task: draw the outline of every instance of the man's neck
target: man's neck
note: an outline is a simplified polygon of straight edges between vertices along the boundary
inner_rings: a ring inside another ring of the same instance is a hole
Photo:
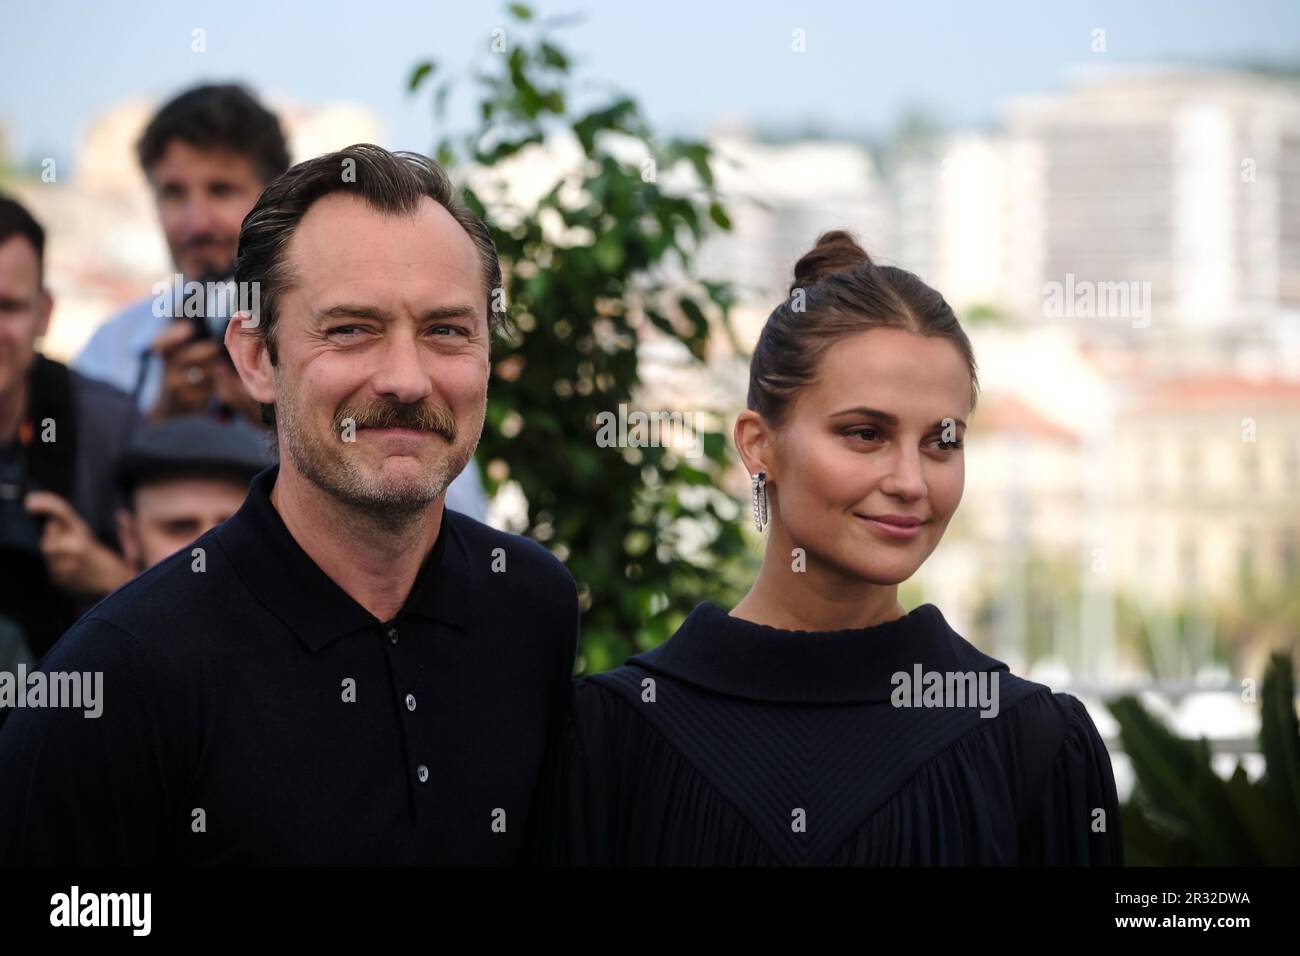
[[[0,444],[7,444],[13,441],[17,434],[19,425],[26,410],[28,390],[29,391],[26,372],[18,379],[13,387],[4,393],[0,393]]]
[[[404,605],[420,569],[436,541],[443,517],[443,499],[433,502],[422,514],[395,526],[378,523],[372,517],[353,511],[290,467],[284,455],[270,498],[291,536],[326,575],[381,622],[391,620]]]

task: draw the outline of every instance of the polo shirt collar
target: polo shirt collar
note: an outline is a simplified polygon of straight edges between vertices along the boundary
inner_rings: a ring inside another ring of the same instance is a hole
[[[902,671],[913,677],[918,664],[922,671],[1008,671],[1007,665],[982,653],[951,629],[937,606],[925,603],[899,619],[865,628],[818,632],[783,630],[735,618],[712,602],[698,604],[671,639],[649,651],[630,657],[627,663],[722,694],[765,702],[825,704],[888,701],[897,686],[892,676]]]
[[[269,498],[278,474],[278,463],[255,475],[240,509],[214,532],[243,585],[267,609],[295,633],[311,650],[317,651],[344,635],[384,624],[349,595],[321,570],[292,536]],[[406,602],[393,620],[398,621],[412,615],[452,625],[467,634],[471,632],[475,577],[471,574],[467,547],[450,511],[444,510],[438,538],[418,573]]]

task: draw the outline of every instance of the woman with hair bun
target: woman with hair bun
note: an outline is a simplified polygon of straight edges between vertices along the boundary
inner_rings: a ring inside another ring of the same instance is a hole
[[[669,641],[614,670],[575,681],[571,716],[543,777],[534,829],[538,862],[650,865],[1122,864],[1120,813],[1108,752],[1079,700],[1018,677],[954,632],[934,603],[905,610],[896,591],[934,551],[960,502],[964,483],[963,435],[979,394],[972,345],[943,297],[907,270],[876,264],[847,232],[826,232],[797,265],[789,296],[768,317],[753,354],[747,402],[734,427],[734,442],[753,480],[754,521],[767,536],[762,568],[747,595],[731,610],[700,602]]]

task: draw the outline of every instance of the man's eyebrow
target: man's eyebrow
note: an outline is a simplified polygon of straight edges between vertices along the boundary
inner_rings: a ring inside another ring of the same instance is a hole
[[[387,313],[372,306],[357,305],[344,303],[335,305],[317,312],[316,317],[320,319],[341,318],[367,318],[381,320],[387,318]]]
[[[898,427],[900,421],[893,414],[863,406],[857,406],[832,413],[829,417],[836,417],[850,415],[856,415],[876,419],[892,427]],[[962,428],[966,428],[966,422],[960,418],[954,417],[950,420]],[[942,419],[932,424],[942,427],[950,419]]]
[[[363,318],[383,321],[389,319],[389,312],[373,306],[342,303],[317,312],[317,319],[346,318]],[[454,318],[477,318],[477,311],[472,305],[464,304],[440,306],[426,311],[422,316],[422,321],[438,320]]]
[[[425,312],[422,317],[423,321],[454,318],[477,318],[479,312],[472,304],[455,304],[433,308]]]

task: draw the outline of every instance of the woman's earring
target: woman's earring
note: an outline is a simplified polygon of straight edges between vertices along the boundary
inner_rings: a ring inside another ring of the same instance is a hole
[[[764,530],[768,520],[768,506],[769,502],[765,471],[761,471],[756,475],[752,476],[752,489],[753,515],[756,528],[760,533]]]

